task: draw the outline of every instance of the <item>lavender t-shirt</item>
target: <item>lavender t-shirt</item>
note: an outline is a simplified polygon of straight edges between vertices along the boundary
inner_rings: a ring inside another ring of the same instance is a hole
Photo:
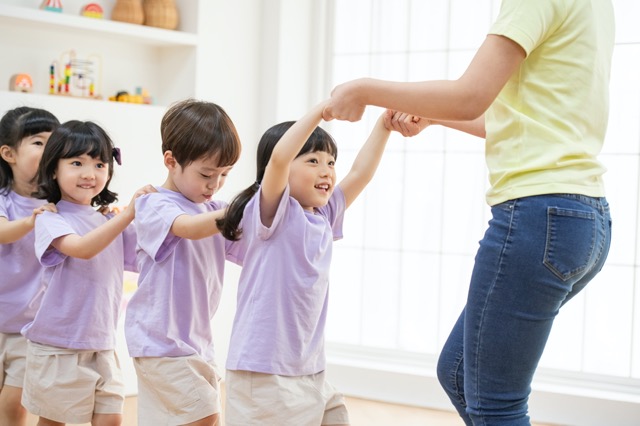
[[[43,287],[40,277],[42,268],[35,255],[34,246],[34,232],[31,231],[17,241],[9,244],[0,244],[0,333],[19,333],[23,326],[33,320],[39,304],[39,300]],[[12,191],[5,194],[0,194],[0,217],[4,217],[11,221],[29,216],[33,213],[34,209],[46,203],[46,201],[22,196]]]
[[[261,224],[259,207],[260,191],[246,204],[242,224],[245,251],[237,298],[237,305],[226,368],[232,370],[242,370],[290,376],[315,374],[325,369],[324,336],[327,308],[330,267],[333,241],[342,238],[343,217],[346,206],[343,192],[337,186],[327,205],[313,212],[305,211],[295,199],[289,196],[288,186],[282,197],[271,228]]]
[[[224,208],[226,203],[215,201],[195,204],[180,193],[157,187],[158,192],[141,196],[136,201],[136,223],[138,231],[138,264],[140,271],[138,286],[126,309],[125,332],[129,353],[133,357],[171,357],[198,354],[208,361],[213,361],[214,355],[211,321],[218,307],[222,290],[225,255],[225,240],[220,234],[197,240],[179,238],[170,232],[174,219],[183,214],[194,215]]]
[[[35,233],[35,249],[37,257],[45,268],[42,277],[45,288],[40,307],[33,321],[23,328],[22,333],[28,339],[35,342],[63,348],[100,351],[114,349],[116,330],[122,295],[125,256],[130,260],[134,256],[133,252],[125,254],[125,246],[130,247],[129,243],[125,244],[125,239],[135,239],[135,228],[130,226],[103,250],[91,259],[80,259],[64,255],[51,245],[52,241],[62,236],[71,234],[84,235],[106,222],[109,219],[90,206],[61,201],[57,205],[58,213],[45,212],[36,218]]]

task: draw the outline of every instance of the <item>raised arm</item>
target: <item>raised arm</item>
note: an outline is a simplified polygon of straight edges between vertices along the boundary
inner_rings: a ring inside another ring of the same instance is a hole
[[[369,137],[357,155],[348,174],[343,179],[339,184],[344,194],[347,208],[356,199],[373,177],[380,161],[390,134],[390,130],[385,125],[385,120],[390,120],[393,115],[393,111],[387,110],[380,117],[377,121]]]
[[[52,203],[48,203],[33,210],[33,213],[29,216],[11,221],[4,217],[0,217],[0,244],[9,244],[19,240],[33,230],[36,216],[45,211],[56,212],[56,206]]]
[[[404,113],[395,113],[392,118],[385,118],[385,126],[390,129],[397,131],[406,137],[415,136],[427,127],[434,125],[439,125],[464,132],[481,138],[485,138],[486,134],[484,114],[473,120],[461,121],[431,120],[431,119],[418,117]]]
[[[510,77],[518,68],[525,57],[525,52],[517,43],[505,37],[496,35],[488,35],[463,75],[457,80],[445,80],[414,82],[395,82],[365,78],[355,80],[336,86],[332,92],[330,101],[322,115],[325,120],[338,119],[356,121],[361,118],[366,105],[374,105],[434,120],[457,121],[466,121],[473,120],[481,116],[496,98]]]
[[[133,221],[135,214],[135,198],[143,194],[156,191],[150,184],[136,191],[128,206],[120,213],[100,226],[84,235],[70,234],[55,239],[51,244],[60,252],[68,256],[84,259],[89,259],[95,256],[103,250],[114,241],[117,236]]]
[[[260,202],[262,223],[266,226],[270,226],[272,222],[282,195],[288,183],[290,167],[292,162],[296,157],[314,130],[322,119],[322,112],[327,102],[322,102],[314,107],[305,115],[294,123],[285,133],[274,148],[264,174],[261,185],[261,198]]]

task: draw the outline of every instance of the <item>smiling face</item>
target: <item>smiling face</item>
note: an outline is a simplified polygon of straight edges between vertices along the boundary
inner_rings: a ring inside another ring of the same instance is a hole
[[[169,171],[169,175],[163,187],[180,193],[194,203],[202,203],[210,200],[223,186],[226,181],[226,177],[231,170],[233,166],[219,167],[217,157],[199,158],[183,168],[173,157],[171,151],[165,151],[165,164]]]
[[[335,163],[335,158],[329,153],[322,151],[317,151],[301,155],[294,160],[291,165],[289,177],[290,195],[298,201],[305,210],[313,211],[314,209],[326,205],[333,192],[336,180]]]
[[[69,158],[63,158],[58,161],[54,177],[58,184],[61,194],[61,199],[75,204],[90,205],[93,198],[103,190],[109,179],[109,165],[105,163],[99,158],[94,158],[86,154]]]
[[[13,174],[13,190],[17,193],[23,196],[30,196],[35,189],[35,179],[41,157],[51,132],[42,132],[37,134],[24,137],[16,149],[7,146],[3,146],[3,156],[10,166]]]

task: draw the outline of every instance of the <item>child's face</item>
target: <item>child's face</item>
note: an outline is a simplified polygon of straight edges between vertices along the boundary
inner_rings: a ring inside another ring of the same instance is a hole
[[[11,164],[14,180],[14,190],[21,188],[29,188],[34,189],[34,181],[42,154],[51,132],[44,132],[23,138],[14,153],[13,158],[14,162],[10,163]]]
[[[61,199],[70,202],[77,204],[90,205],[93,198],[103,190],[109,178],[109,165],[105,163],[99,158],[94,158],[86,154],[80,156],[60,159],[56,168],[55,177],[61,192]]]
[[[305,210],[311,210],[326,205],[334,189],[336,179],[335,164],[335,159],[331,154],[321,151],[306,153],[296,158],[291,165],[289,177],[290,195],[298,201]]]
[[[170,174],[170,178],[166,186],[169,189],[179,192],[191,201],[195,203],[202,203],[210,200],[214,194],[218,192],[223,186],[226,181],[226,177],[231,170],[233,166],[222,167],[218,167],[218,162],[216,157],[210,158],[199,159],[184,167],[180,166],[177,162],[169,168]]]

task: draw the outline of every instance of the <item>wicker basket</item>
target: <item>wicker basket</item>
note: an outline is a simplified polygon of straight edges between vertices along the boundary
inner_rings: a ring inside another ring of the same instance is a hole
[[[144,13],[142,0],[117,0],[112,11],[111,20],[136,24],[143,24],[144,20]]]
[[[144,0],[143,5],[145,17],[144,25],[174,30],[178,27],[178,11],[174,0]]]

